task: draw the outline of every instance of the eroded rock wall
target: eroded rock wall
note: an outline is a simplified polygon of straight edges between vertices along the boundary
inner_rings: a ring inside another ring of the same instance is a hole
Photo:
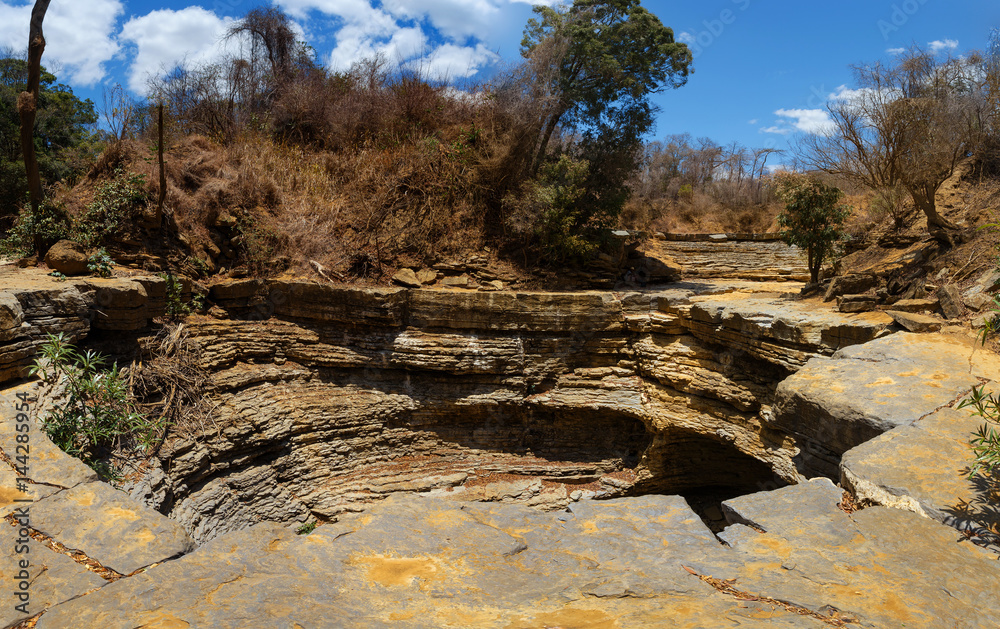
[[[878,335],[882,320],[824,312],[735,284],[691,284],[660,292],[567,294],[385,289],[340,289],[307,282],[264,282],[253,280],[217,286],[211,295],[228,319],[192,318],[185,324],[213,378],[214,420],[191,438],[169,441],[161,451],[162,472],[154,471],[134,492],[185,524],[196,539],[205,540],[260,520],[332,519],[400,491],[436,491],[470,499],[516,501],[555,509],[575,499],[718,485],[755,490],[798,479],[795,438],[765,422],[777,384],[811,358]]]

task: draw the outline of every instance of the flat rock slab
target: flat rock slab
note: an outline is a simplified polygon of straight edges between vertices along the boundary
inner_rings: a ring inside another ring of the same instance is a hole
[[[909,312],[891,310],[887,310],[886,314],[893,318],[894,321],[910,332],[919,333],[936,332],[940,330],[943,325],[943,320],[931,316]]]
[[[768,529],[762,533],[739,523],[730,548],[720,545],[680,497],[653,496],[576,503],[571,511],[544,513],[517,505],[471,504],[460,506],[451,500],[415,495],[392,497],[366,511],[302,536],[275,524],[263,524],[212,541],[192,553],[108,585],[89,595],[51,608],[38,620],[38,629],[98,626],[109,629],[143,626],[184,627],[495,627],[500,628],[583,627],[826,627],[827,623],[768,602],[755,602],[719,592],[685,569],[726,580],[738,590],[787,602],[828,618],[843,618],[860,627],[988,627],[1000,613],[1000,565],[969,545],[956,543],[957,532],[913,513],[877,507],[849,515],[836,507],[840,492],[827,480],[818,480],[774,492],[773,511],[765,493],[730,501],[731,512]]]
[[[3,555],[0,559],[0,581],[5,585],[4,603],[0,608],[0,626],[5,627],[55,605],[67,601],[106,584],[105,580],[64,555],[53,551],[29,538],[26,542],[18,541],[19,530],[4,523],[0,523],[3,532],[0,536],[0,541],[3,545]],[[26,614],[16,609],[23,601],[14,595],[13,591],[20,591],[19,584],[23,581],[29,582]],[[23,560],[28,562],[27,568],[22,567]]]
[[[33,527],[70,548],[79,550],[109,568],[123,574],[129,574],[140,568],[193,550],[196,545],[178,523],[134,501],[126,494],[99,481],[76,486],[49,496],[31,506],[31,523]]]
[[[940,334],[928,335],[898,333],[865,344],[840,350],[830,358],[820,357],[811,359],[802,369],[782,382],[777,388],[772,423],[797,437],[805,454],[821,450],[832,454],[827,469],[819,462],[813,461],[812,474],[837,475],[838,458],[846,451],[895,427],[907,425],[961,398],[983,377],[993,377],[1000,372],[1000,358],[978,349],[971,338]]]
[[[973,455],[968,440],[983,422],[981,418],[972,416],[968,409],[956,410],[947,407],[913,424],[892,430],[847,452],[841,461],[841,482],[859,499],[885,506],[908,510],[963,530],[983,535],[982,542],[996,545],[997,539],[981,529],[996,531],[1000,525],[1000,513],[983,478],[970,480],[968,474]]]
[[[191,554],[110,585],[91,595],[53,608],[41,617],[37,627],[98,626],[110,629],[143,626],[210,627],[490,627],[519,628],[562,627],[823,627],[817,620],[741,602],[720,593],[681,567],[690,563],[721,570],[727,553],[680,498],[653,496],[580,505],[576,513],[544,513],[513,505],[478,504],[461,507],[448,500],[410,496],[391,498],[366,512],[297,538],[290,529],[267,523],[212,541]]]
[[[27,478],[34,482],[58,488],[67,488],[83,483],[95,481],[99,478],[94,471],[79,460],[66,454],[51,442],[47,435],[43,432],[37,419],[37,386],[33,383],[24,383],[4,390],[0,397],[0,449],[13,461],[19,453],[17,438],[19,434],[28,434],[29,461]],[[16,417],[19,407],[23,409],[25,403],[16,397],[19,392],[30,396],[28,404],[29,429],[27,433],[18,433]]]
[[[741,591],[785,601],[809,610],[850,621],[849,626],[874,627],[993,627],[997,613],[998,603],[994,594],[1000,586],[1000,564],[969,543],[957,544],[963,537],[952,529],[910,512],[876,506],[849,515],[837,507],[841,491],[824,478],[792,487],[738,498],[725,502],[728,517],[736,516],[766,530],[762,534],[737,523],[733,535],[726,535],[741,561],[732,586]]]

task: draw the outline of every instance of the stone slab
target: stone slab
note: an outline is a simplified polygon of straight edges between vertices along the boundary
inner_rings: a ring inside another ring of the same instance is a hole
[[[935,332],[940,330],[944,323],[937,318],[912,312],[907,312],[892,310],[887,310],[886,314],[890,316],[893,320],[909,332],[918,333]]]
[[[859,499],[885,506],[911,511],[965,531],[979,532],[983,528],[995,531],[1000,524],[1000,516],[984,479],[969,480],[968,474],[973,455],[968,440],[983,422],[981,418],[972,416],[968,409],[956,410],[947,407],[909,426],[894,429],[847,452],[841,461],[841,482]],[[984,543],[997,541],[994,536],[982,539]]]
[[[868,343],[839,351],[830,358],[820,357],[812,359],[799,371],[782,382],[777,388],[771,421],[778,427],[798,437],[804,462],[813,449],[829,451],[834,458],[826,463],[817,460],[811,474],[838,475],[836,456],[897,426],[908,425],[961,397],[979,382],[979,375],[1000,373],[1000,359],[975,347],[973,339],[948,335],[924,335],[898,333]]]
[[[872,507],[849,515],[844,512],[815,513],[784,529],[741,538],[733,548],[742,559],[732,586],[749,593],[768,596],[815,612],[838,617],[850,623],[845,626],[928,628],[949,627],[994,628],[1000,609],[995,594],[1000,586],[1000,563],[968,543],[959,543],[962,537],[951,528],[909,512],[883,507]]]
[[[33,527],[70,548],[77,549],[109,568],[123,574],[129,574],[142,567],[189,552],[195,548],[195,544],[179,524],[152,510],[137,503],[126,494],[100,482],[85,483],[54,494],[32,505],[31,520]]]
[[[7,627],[14,623],[34,615],[43,610],[103,586],[107,583],[104,579],[80,565],[67,556],[53,551],[30,538],[26,542],[18,540],[18,530],[4,522],[0,524],[0,542],[4,551],[0,559],[0,582],[4,586],[3,604],[0,608],[0,626]],[[14,596],[13,591],[20,591],[19,585],[23,580],[28,582],[27,614],[14,607],[25,601]],[[28,568],[22,568],[22,561],[28,561]]]
[[[781,610],[762,609],[721,594],[682,568],[681,563],[705,561],[706,554],[724,557],[725,552],[680,498],[653,497],[595,504],[572,513],[544,513],[512,505],[482,504],[460,507],[451,501],[411,496],[389,499],[370,510],[300,537],[275,524],[263,524],[210,542],[193,553],[108,586],[82,599],[59,605],[42,616],[37,627],[96,626],[111,629],[145,626],[210,627],[400,627],[404,628],[473,627],[710,627],[822,627],[817,621]]]
[[[13,460],[18,454],[18,445],[17,436],[24,433],[17,432],[17,418],[18,408],[23,408],[24,402],[17,398],[18,393],[29,394],[28,426],[29,466],[27,477],[36,483],[48,485],[57,488],[65,488],[97,480],[98,476],[93,470],[79,460],[66,454],[51,442],[40,426],[38,419],[38,386],[33,383],[24,383],[4,390],[0,397],[0,449]]]

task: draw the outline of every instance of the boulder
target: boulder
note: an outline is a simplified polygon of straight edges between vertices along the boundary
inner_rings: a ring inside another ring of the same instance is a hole
[[[435,283],[437,279],[437,272],[427,269],[423,269],[415,273],[416,277],[422,285],[429,285]]]
[[[847,313],[857,313],[873,311],[876,307],[876,297],[871,295],[844,295],[837,298],[838,308],[840,312]]]
[[[470,278],[466,273],[459,276],[447,277],[442,280],[443,286],[458,288],[470,288]]]
[[[413,270],[408,268],[401,268],[392,277],[393,282],[400,285],[411,288],[418,288],[423,285]]]
[[[940,330],[943,323],[940,319],[930,316],[907,312],[889,310],[885,313],[892,317],[897,323],[908,331],[918,333],[935,332]]]
[[[937,299],[901,299],[892,304],[892,310],[901,312],[914,313],[926,313],[936,311],[940,303]]]
[[[940,302],[941,308],[946,318],[951,319],[961,318],[964,313],[964,308],[962,304],[962,297],[957,287],[953,285],[940,287],[937,291],[937,296]]]
[[[862,274],[852,274],[833,278],[824,296],[824,301],[828,302],[839,296],[849,294],[853,295],[858,294],[865,293],[875,288],[878,284],[878,278],[872,275]]]
[[[51,247],[45,257],[45,263],[53,270],[68,276],[87,274],[89,271],[87,267],[88,256],[83,246],[75,241],[67,240],[61,240]]]
[[[981,291],[964,298],[963,301],[966,307],[978,312],[983,310],[993,303],[993,298],[989,295]]]

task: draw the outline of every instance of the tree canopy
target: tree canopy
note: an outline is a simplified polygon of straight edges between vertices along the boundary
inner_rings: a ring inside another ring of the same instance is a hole
[[[577,236],[590,228],[608,225],[617,217],[630,194],[626,181],[637,169],[643,157],[642,137],[652,129],[657,108],[650,100],[650,96],[665,89],[684,86],[691,71],[692,55],[687,46],[674,40],[673,31],[634,0],[575,0],[570,7],[535,6],[538,17],[527,22],[521,51],[531,69],[538,108],[537,135],[528,171],[543,187],[551,185],[551,169],[542,169],[544,163],[560,161],[567,155],[585,166],[571,169],[583,192],[574,200],[573,225],[563,225],[563,232]],[[557,129],[562,140],[560,150],[550,151],[550,143]]]
[[[807,137],[803,144],[805,162],[812,167],[842,176],[876,190],[902,186],[926,217],[929,232],[948,242],[948,231],[957,228],[937,211],[935,197],[940,185],[953,174],[959,161],[976,151],[983,138],[985,109],[983,75],[975,59],[940,59],[928,52],[915,48],[900,56],[889,64],[877,63],[855,67],[857,88],[846,97],[832,100],[828,107],[833,126],[832,133]]]
[[[776,218],[782,229],[781,234],[787,243],[807,249],[811,283],[817,283],[823,262],[834,257],[837,242],[843,237],[841,226],[848,215],[848,210],[838,203],[843,195],[841,190],[815,179],[800,175],[787,173],[778,175],[776,185],[779,196],[786,204],[786,209]]]
[[[52,183],[72,175],[86,162],[79,153],[88,151],[88,146],[93,140],[92,126],[99,120],[93,102],[76,98],[71,88],[58,82],[54,75],[42,68],[41,72],[39,102],[33,136],[43,182]],[[17,205],[23,201],[27,186],[19,138],[20,124],[17,109],[18,95],[25,90],[27,79],[27,61],[14,57],[0,58],[0,216],[13,214]]]
[[[652,126],[656,109],[648,99],[651,94],[684,85],[691,70],[692,56],[687,46],[674,40],[673,32],[639,4],[638,0],[577,0],[568,8],[537,6],[533,9],[540,17],[528,21],[522,42],[522,55],[534,64],[540,80],[546,83],[551,100],[545,112],[534,170],[543,157],[553,130],[559,124],[581,132],[592,141],[612,135],[637,142]]]

